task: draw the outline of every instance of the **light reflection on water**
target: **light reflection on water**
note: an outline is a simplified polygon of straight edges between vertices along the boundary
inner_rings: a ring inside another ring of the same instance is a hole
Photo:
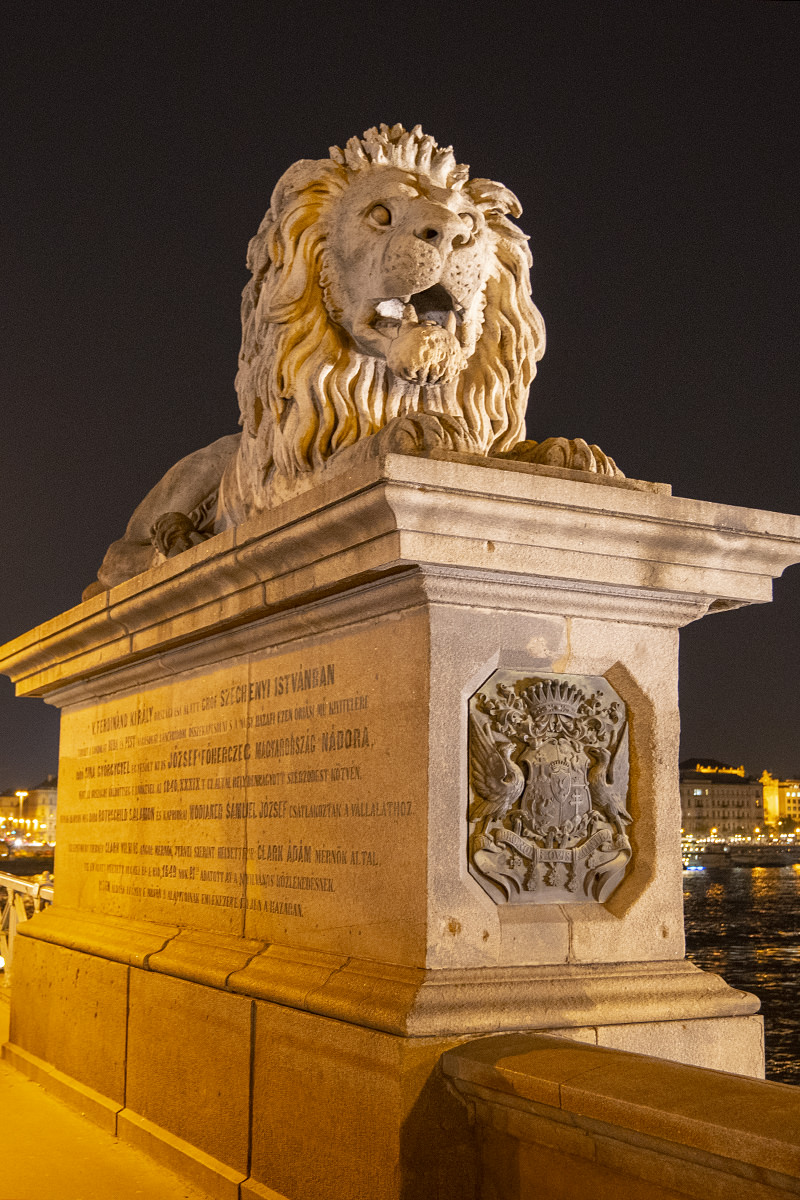
[[[755,993],[761,1000],[766,1032],[766,1078],[800,1086],[800,1014],[797,1003],[797,987],[800,980],[800,864],[779,868],[726,868],[684,873],[684,902],[687,955],[698,967],[719,973],[734,987]]]

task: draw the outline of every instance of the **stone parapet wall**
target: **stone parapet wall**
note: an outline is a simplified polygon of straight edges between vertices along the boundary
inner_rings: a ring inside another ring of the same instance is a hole
[[[480,1160],[480,1200],[586,1200],[676,1200],[687,1197],[709,1200],[771,1200],[800,1194],[800,1089],[543,1035],[523,1033],[495,1037],[460,1045],[443,1055],[444,1072],[473,1107]]]

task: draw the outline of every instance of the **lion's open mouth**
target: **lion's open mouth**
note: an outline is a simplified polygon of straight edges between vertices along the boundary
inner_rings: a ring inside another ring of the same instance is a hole
[[[389,337],[394,337],[404,320],[404,314],[408,320],[407,306],[412,307],[418,321],[438,324],[458,337],[458,329],[463,323],[464,310],[454,299],[442,284],[437,284],[415,294],[385,300],[376,304],[375,315],[370,323],[373,328]]]

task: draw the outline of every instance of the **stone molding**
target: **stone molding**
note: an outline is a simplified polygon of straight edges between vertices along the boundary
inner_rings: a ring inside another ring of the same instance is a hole
[[[749,1015],[759,1011],[759,998],[730,987],[718,976],[703,971],[684,960],[615,964],[558,964],[542,966],[425,970],[193,931],[84,914],[76,910],[50,908],[37,915],[20,930],[20,935],[178,978],[400,1036],[463,1036],[523,1028],[545,1029],[593,1026],[602,1011],[604,1026]]]

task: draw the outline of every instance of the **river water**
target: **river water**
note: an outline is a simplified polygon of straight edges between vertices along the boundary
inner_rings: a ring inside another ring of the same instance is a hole
[[[721,974],[730,985],[756,994],[761,999],[766,1033],[766,1078],[800,1086],[800,1004],[797,997],[800,980],[800,863],[790,867],[728,868],[684,872],[684,902],[687,955],[698,967]]]

